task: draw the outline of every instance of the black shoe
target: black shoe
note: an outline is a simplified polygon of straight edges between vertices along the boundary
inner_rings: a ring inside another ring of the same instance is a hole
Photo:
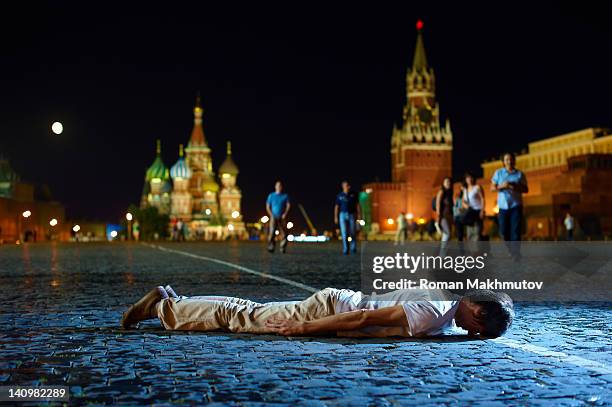
[[[269,253],[273,253],[274,251],[274,246],[269,246],[268,245],[267,250]]]

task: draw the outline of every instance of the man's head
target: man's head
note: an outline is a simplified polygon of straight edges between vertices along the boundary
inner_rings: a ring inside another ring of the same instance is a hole
[[[468,331],[471,336],[479,335],[483,337],[495,338],[504,334],[510,326],[514,318],[514,312],[513,303],[510,297],[504,293],[495,292],[488,290],[476,290],[467,293],[461,300],[455,316],[455,321],[458,326]]]
[[[278,193],[282,193],[283,189],[283,185],[282,181],[278,180],[275,183],[275,192]]]
[[[351,188],[351,186],[349,182],[345,180],[341,182],[342,191],[345,193],[349,193]]]
[[[503,154],[502,159],[504,167],[508,170],[514,170],[516,163],[516,159],[515,154],[510,152],[507,152]]]

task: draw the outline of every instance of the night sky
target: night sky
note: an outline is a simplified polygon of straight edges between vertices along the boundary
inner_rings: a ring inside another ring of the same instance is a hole
[[[3,10],[0,28],[0,152],[8,156],[23,180],[48,184],[55,198],[65,204],[68,217],[117,221],[130,203],[139,203],[145,170],[155,157],[155,139],[161,138],[165,165],[170,166],[177,160],[179,143],[187,143],[193,123],[192,109],[197,91],[201,93],[204,110],[204,130],[212,152],[215,171],[224,158],[226,140],[233,142],[234,158],[241,172],[237,181],[243,192],[243,211],[248,222],[264,215],[264,201],[276,178],[282,178],[294,202],[302,203],[319,229],[331,226],[333,201],[341,179],[349,178],[355,187],[372,180],[390,180],[390,139],[393,123],[399,120],[405,99],[405,75],[414,51],[416,19],[423,18],[426,51],[437,78],[437,95],[443,118],[450,117],[454,136],[454,172],[456,176],[505,150],[519,151],[532,141],[587,127],[612,127],[612,26],[604,9],[584,4],[534,6],[535,2],[495,10],[484,5],[451,7],[438,3],[426,8],[405,1],[405,7],[308,6],[246,8],[237,4],[224,8],[141,4],[133,9],[97,2],[94,6],[30,2],[19,10]],[[62,121],[65,133],[58,136],[49,131],[52,121]],[[303,225],[297,209],[289,217]]]

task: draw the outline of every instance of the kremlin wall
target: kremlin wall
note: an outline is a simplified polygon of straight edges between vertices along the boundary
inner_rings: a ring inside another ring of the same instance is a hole
[[[452,167],[453,137],[449,119],[441,120],[439,104],[436,100],[436,83],[433,69],[428,65],[422,33],[423,25],[420,20],[417,24],[417,39],[411,67],[406,74],[406,99],[401,122],[393,127],[390,143],[391,169],[392,178],[390,182],[377,182],[365,184],[362,189],[370,196],[362,200],[365,204],[364,212],[370,214],[370,238],[388,238],[396,232],[395,220],[403,211],[409,220],[423,225],[433,218],[432,201],[445,176],[453,176]],[[559,238],[565,234],[562,224],[565,213],[570,212],[575,218],[584,238],[598,239],[612,236],[612,134],[608,129],[589,128],[532,142],[524,153],[517,155],[517,168],[525,173],[530,190],[524,197],[524,222],[523,239]],[[496,193],[490,191],[490,181],[494,171],[502,166],[501,158],[481,163],[483,175],[478,181],[485,192],[487,221],[485,233],[491,232],[491,237],[497,238],[492,219],[497,213]],[[455,192],[459,191],[462,178],[456,173]]]

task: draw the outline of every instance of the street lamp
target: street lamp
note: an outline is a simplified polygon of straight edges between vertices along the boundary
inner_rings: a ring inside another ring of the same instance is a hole
[[[212,212],[210,208],[206,208],[205,210],[205,214],[208,216],[210,216]]]
[[[131,239],[132,229],[132,223],[133,217],[132,213],[128,212],[127,214],[126,212],[127,228],[128,226],[127,235],[127,240],[129,240]]]
[[[19,243],[23,242],[24,239],[22,237],[22,218],[28,219],[32,214],[33,213],[29,210],[27,210],[22,213],[22,216],[23,217],[18,217],[18,241]]]
[[[53,227],[57,225],[58,223],[57,219],[53,218],[54,219],[51,219],[49,223],[51,227],[52,226]]]
[[[292,229],[294,225],[293,222],[289,221],[288,223],[287,221],[287,229]]]
[[[236,219],[240,216],[240,212],[238,211],[234,211],[231,213],[231,217],[234,219]]]
[[[269,221],[269,217],[267,215],[263,215],[265,216],[262,216],[260,220],[261,220],[261,223],[265,223],[264,224],[268,222]]]
[[[74,225],[72,229],[75,233],[78,233],[80,231],[81,227],[77,224],[78,225]]]

